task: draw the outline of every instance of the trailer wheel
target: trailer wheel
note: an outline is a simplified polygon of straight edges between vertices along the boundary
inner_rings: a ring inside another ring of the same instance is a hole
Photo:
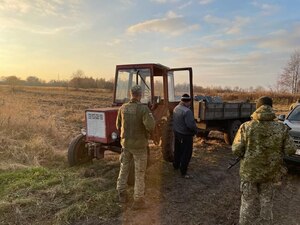
[[[168,162],[173,162],[174,160],[174,144],[175,138],[174,140],[174,135],[172,127],[173,125],[173,119],[170,115],[170,117],[168,117],[166,124],[163,131],[162,138],[162,151],[163,159]]]
[[[92,160],[92,157],[88,154],[88,150],[86,146],[85,145],[85,135],[81,134],[80,134],[76,136],[71,142],[68,149],[68,161],[70,166],[73,166],[82,164]]]
[[[197,136],[198,137],[204,138],[208,138],[210,131],[202,131],[198,133]]]
[[[241,124],[241,121],[237,120],[235,120],[229,124],[228,131],[224,133],[224,137],[225,143],[229,144],[230,145],[231,145],[239,128]]]

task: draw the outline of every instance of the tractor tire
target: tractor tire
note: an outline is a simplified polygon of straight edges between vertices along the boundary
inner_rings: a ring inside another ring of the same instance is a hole
[[[174,145],[175,139],[172,126],[173,126],[173,119],[172,117],[168,117],[167,121],[162,134],[162,151],[163,159],[168,162],[173,162],[174,160]]]
[[[239,120],[235,120],[233,121],[229,124],[228,131],[224,133],[224,139],[225,143],[230,145],[232,144],[236,134],[241,124],[241,121]]]
[[[80,134],[76,136],[71,142],[68,149],[68,161],[70,166],[73,166],[82,164],[88,162],[92,160],[92,157],[88,154],[88,150],[86,146],[85,145],[85,135],[81,134]]]

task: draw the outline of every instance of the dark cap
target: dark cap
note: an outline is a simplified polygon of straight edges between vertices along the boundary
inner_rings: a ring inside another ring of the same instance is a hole
[[[182,101],[186,102],[191,101],[191,97],[187,94],[183,94],[181,98],[181,102]]]
[[[271,98],[266,96],[262,96],[264,97],[260,97],[257,101],[256,104],[256,108],[258,108],[263,105],[267,105],[272,107],[273,102]]]

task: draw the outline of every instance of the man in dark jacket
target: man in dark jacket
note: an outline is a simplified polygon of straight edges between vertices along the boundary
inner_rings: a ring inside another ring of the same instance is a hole
[[[274,191],[274,185],[280,181],[282,174],[284,170],[283,165],[283,154],[291,155],[295,153],[296,147],[288,132],[288,128],[282,123],[274,121],[276,117],[272,107],[272,99],[268,97],[262,97],[257,100],[256,111],[251,115],[252,120],[241,125],[235,137],[232,147],[233,153],[241,158],[240,167],[240,177],[241,181],[240,188],[242,194],[241,201],[239,224],[244,225],[257,224],[261,225],[266,224],[273,224],[273,218],[272,211]]]
[[[187,178],[187,179],[192,177],[187,173],[188,166],[192,155],[193,147],[193,137],[197,132],[197,128],[193,113],[190,109],[191,102],[191,98],[188,94],[184,94],[181,98],[181,102],[174,108],[173,113],[173,129],[175,138],[174,155],[174,160],[173,165],[174,169],[180,169],[182,177]]]

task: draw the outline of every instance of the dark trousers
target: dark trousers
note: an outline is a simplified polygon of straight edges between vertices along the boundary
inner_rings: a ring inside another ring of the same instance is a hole
[[[187,173],[187,169],[192,155],[193,147],[193,136],[189,135],[183,135],[176,132],[174,132],[175,139],[174,156],[174,160],[173,165],[175,169],[180,169],[182,175],[184,175]]]

